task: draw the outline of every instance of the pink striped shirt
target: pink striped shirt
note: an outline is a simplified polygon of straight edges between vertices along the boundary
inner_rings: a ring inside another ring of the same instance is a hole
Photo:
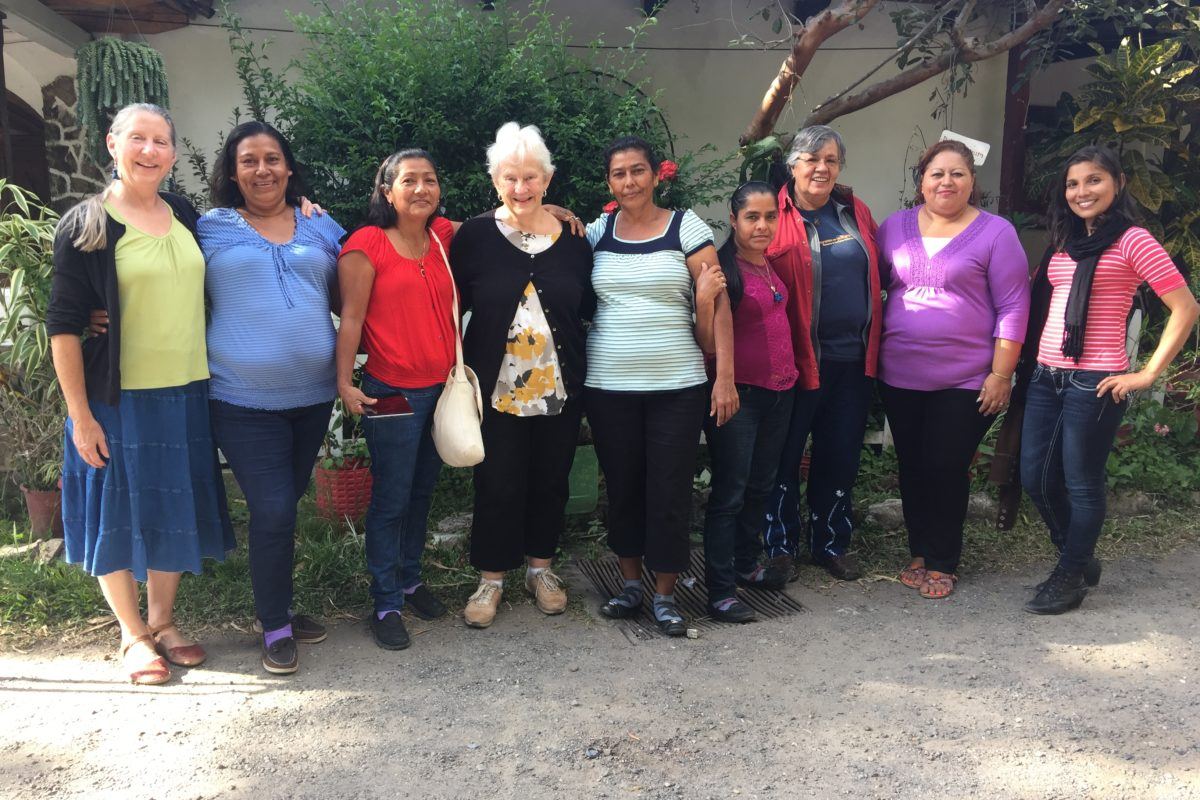
[[[1048,276],[1052,289],[1049,313],[1039,345],[1038,362],[1044,365],[1058,368],[1121,372],[1130,369],[1126,348],[1126,322],[1134,293],[1144,280],[1158,296],[1188,285],[1161,244],[1143,227],[1131,227],[1101,255],[1095,272],[1089,304],[1082,357],[1078,363],[1062,354],[1065,312],[1076,264],[1065,252],[1054,253],[1048,265]]]

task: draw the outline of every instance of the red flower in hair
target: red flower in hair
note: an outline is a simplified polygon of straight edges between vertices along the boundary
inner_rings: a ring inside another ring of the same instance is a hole
[[[612,200],[604,205],[602,209],[604,213],[613,213],[618,209],[619,205],[616,200]]]
[[[660,164],[658,171],[657,176],[660,181],[669,181],[675,178],[678,171],[678,167],[676,163],[670,160],[663,160]]]

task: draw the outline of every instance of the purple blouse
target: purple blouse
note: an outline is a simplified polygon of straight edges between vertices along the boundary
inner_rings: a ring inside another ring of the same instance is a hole
[[[776,391],[788,390],[795,384],[799,374],[795,362],[790,326],[785,309],[789,291],[775,272],[770,270],[770,284],[765,276],[769,266],[750,263],[738,257],[737,261],[745,292],[733,315],[735,383],[752,385]]]
[[[976,218],[932,258],[927,257],[918,225],[919,207],[895,212],[880,225],[877,238],[881,259],[889,270],[878,375],[883,382],[899,388],[926,391],[954,388],[979,390],[991,370],[995,338],[1023,342],[1029,310],[1028,261],[1015,230],[1007,220],[982,210]]]

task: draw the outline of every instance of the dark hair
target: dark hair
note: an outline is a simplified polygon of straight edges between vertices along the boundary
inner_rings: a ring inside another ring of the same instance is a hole
[[[248,121],[238,125],[228,135],[216,159],[211,180],[210,196],[213,207],[242,207],[245,200],[235,179],[237,168],[236,160],[238,145],[248,137],[265,134],[273,138],[279,146],[291,173],[285,187],[285,200],[289,205],[297,206],[305,192],[304,181],[289,144],[283,135],[270,124],[259,121]]]
[[[605,174],[607,176],[614,154],[628,150],[636,150],[641,152],[647,160],[652,171],[657,174],[660,163],[659,159],[650,143],[638,136],[625,136],[617,139],[608,146],[604,152]]]
[[[1048,226],[1052,245],[1055,251],[1063,251],[1067,241],[1084,230],[1084,221],[1072,211],[1066,201],[1065,190],[1067,175],[1071,167],[1077,164],[1090,162],[1111,175],[1118,189],[1112,204],[1098,219],[1097,224],[1113,215],[1131,225],[1135,223],[1138,215],[1134,201],[1126,185],[1122,185],[1123,172],[1118,155],[1107,146],[1089,145],[1078,150],[1068,158],[1055,182],[1050,185],[1048,203]]]
[[[390,189],[395,180],[402,162],[411,159],[422,159],[428,161],[437,176],[437,165],[430,153],[422,148],[403,148],[382,161],[376,175],[373,190],[370,196],[365,224],[385,228],[396,225],[398,218],[395,208],[384,194],[384,189]],[[438,207],[426,222],[426,227],[432,224],[433,219],[444,211]]]
[[[914,169],[917,196],[921,202],[925,202],[921,186],[924,175],[933,159],[938,155],[947,151],[955,153],[964,159],[973,178],[977,177],[973,152],[964,143],[954,140],[943,140],[933,144],[925,150]],[[973,180],[973,186],[969,201],[971,205],[978,206],[980,201],[980,189],[977,180]]]
[[[729,236],[718,251],[718,259],[726,279],[726,288],[732,309],[736,309],[744,294],[744,284],[736,259],[735,231],[731,229]],[[736,218],[745,206],[752,195],[765,194],[771,197],[777,208],[778,204],[776,191],[770,184],[762,181],[749,181],[736,188],[730,199],[731,214]]]

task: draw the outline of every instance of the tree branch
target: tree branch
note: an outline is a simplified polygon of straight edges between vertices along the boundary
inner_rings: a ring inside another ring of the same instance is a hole
[[[945,4],[941,7],[917,33],[863,75],[856,81],[816,106],[811,110],[814,112],[847,94],[860,85],[885,66],[906,54],[920,41],[937,22],[941,14],[947,13],[954,6],[964,0],[948,0]]]
[[[891,78],[879,82],[856,94],[845,96],[817,107],[804,121],[802,125],[826,124],[839,117],[861,109],[914,86],[949,69],[955,62],[970,63],[987,59],[1021,45],[1054,22],[1067,0],[1048,0],[1023,25],[989,42],[956,46],[935,58],[905,70]]]
[[[743,145],[761,139],[770,134],[790,99],[795,88],[819,48],[827,39],[849,26],[857,23],[878,4],[879,0],[843,0],[838,7],[828,9],[808,20],[793,36],[792,50],[781,66],[752,121],[738,141]]]

